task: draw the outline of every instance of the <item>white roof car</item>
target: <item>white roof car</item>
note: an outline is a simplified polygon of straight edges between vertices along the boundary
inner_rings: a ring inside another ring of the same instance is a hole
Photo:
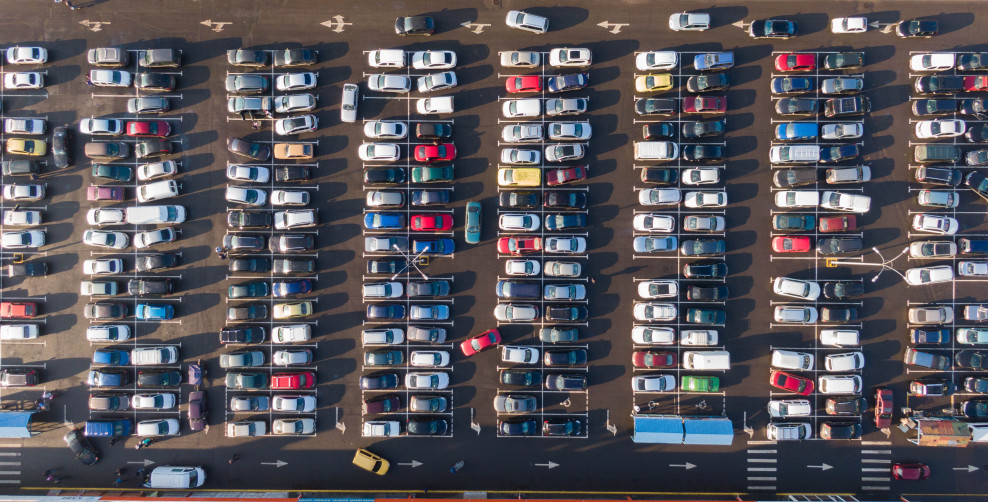
[[[45,197],[45,185],[35,184],[23,184],[13,185],[3,185],[3,196],[4,200],[13,201],[36,201]]]
[[[721,232],[725,230],[726,226],[726,219],[722,216],[698,215],[688,215],[683,220],[683,229],[687,231],[698,232]]]
[[[672,14],[669,19],[669,26],[672,31],[704,31],[709,29],[711,19],[709,14],[701,12],[683,12]]]
[[[3,325],[0,325],[0,340],[13,340],[34,339],[39,336],[39,325],[35,324],[7,324]]]
[[[296,324],[294,325],[283,325],[274,327],[272,331],[272,341],[275,343],[287,343],[307,341],[311,338],[311,327],[306,324]]]
[[[522,346],[506,345],[501,347],[501,362],[523,364],[535,364],[539,362],[539,351],[536,347]]]
[[[531,117],[537,117],[541,115],[542,109],[541,100],[537,98],[527,98],[523,99],[510,99],[503,102],[502,109],[503,115],[508,118]]]
[[[113,343],[128,340],[131,336],[131,330],[130,326],[123,324],[104,324],[100,325],[91,325],[86,328],[86,337],[88,341],[95,342]]]
[[[831,32],[835,34],[839,34],[862,33],[867,31],[869,27],[867,18],[862,16],[857,16],[853,17],[843,17],[833,18],[831,21]]]
[[[281,189],[272,191],[272,205],[277,206],[305,206],[309,204],[310,199],[310,195],[307,191],[299,190],[279,190]]]
[[[924,54],[917,54],[910,57],[909,64],[910,71],[944,71],[954,68],[956,56],[954,53],[926,53]]]
[[[35,72],[9,72],[4,74],[4,88],[9,90],[20,89],[38,89],[44,87],[44,79],[41,73]]]
[[[227,186],[225,193],[225,200],[229,202],[238,203],[254,206],[262,206],[266,202],[267,196],[265,190],[246,188],[235,186]]]
[[[680,344],[687,346],[710,346],[717,345],[719,338],[719,333],[715,330],[682,330],[680,333]]]
[[[946,257],[953,257],[957,252],[957,246],[954,242],[943,240],[940,241],[933,240],[929,241],[914,241],[909,244],[909,257],[919,259],[932,259]]]
[[[858,122],[856,123],[831,123],[823,124],[821,130],[821,138],[825,140],[839,140],[860,138],[863,134],[864,128],[862,123]]]
[[[668,392],[675,391],[676,387],[676,379],[673,375],[664,374],[662,375],[641,375],[632,377],[632,388],[633,392]]]
[[[543,128],[541,124],[514,124],[505,126],[502,128],[502,140],[509,143],[528,142],[541,142],[543,138]]]
[[[917,201],[919,205],[931,207],[950,208],[958,207],[960,198],[958,192],[950,190],[943,190],[921,189],[917,195]]]
[[[507,13],[506,18],[506,25],[511,28],[514,28],[540,34],[548,31],[549,23],[548,19],[544,17],[531,14],[521,11],[512,10]]]
[[[42,64],[47,62],[48,58],[48,53],[46,49],[41,47],[27,46],[24,47],[16,46],[7,49],[6,54],[7,64]]]
[[[843,347],[846,346],[858,346],[860,343],[860,334],[858,330],[840,329],[825,329],[820,331],[820,343],[825,346]]]
[[[119,70],[91,70],[88,77],[88,81],[93,85],[101,87],[129,87],[132,82],[132,77],[131,72]]]
[[[369,138],[382,139],[406,139],[408,132],[408,127],[404,122],[394,121],[375,120],[364,123],[364,135]]]
[[[518,148],[505,148],[501,150],[501,164],[522,165],[538,165],[541,161],[541,152],[537,150]]]
[[[633,313],[636,320],[645,321],[657,320],[658,321],[672,321],[676,319],[678,311],[675,305],[667,303],[644,302],[634,304]]]
[[[277,135],[292,135],[307,132],[315,131],[318,127],[318,120],[316,116],[311,114],[310,114],[278,119],[274,121],[274,129]]]
[[[777,350],[772,350],[771,366],[783,369],[808,371],[813,369],[814,357],[812,354],[785,350]]]
[[[545,113],[550,116],[574,115],[586,112],[588,108],[588,100],[585,98],[554,98],[546,100],[545,107]]]
[[[289,419],[281,418],[275,419],[272,423],[272,433],[278,435],[301,435],[314,434],[316,429],[314,418],[295,418]]]
[[[690,168],[682,171],[681,178],[682,182],[687,185],[691,185],[714,184],[720,182],[720,169],[711,167],[702,167],[700,168]]]
[[[380,49],[368,52],[368,62],[369,66],[377,68],[383,67],[390,68],[402,68],[406,66],[406,51],[399,49]]]
[[[498,223],[499,227],[502,231],[537,231],[540,227],[540,219],[539,215],[531,213],[502,213],[499,217]]]
[[[777,207],[788,208],[815,207],[819,205],[820,195],[818,191],[802,190],[786,190],[784,191],[779,191],[775,193],[775,203]]]
[[[174,346],[155,346],[151,347],[146,347],[136,348],[131,350],[131,364],[136,365],[152,365],[173,364],[177,362],[179,357],[178,347]]]
[[[411,88],[411,78],[403,75],[383,74],[371,74],[367,79],[368,88],[373,91],[399,93],[408,93]]]
[[[430,70],[441,69],[451,69],[455,67],[457,63],[457,57],[454,51],[439,50],[437,51],[419,51],[412,53],[411,59],[413,68]]]
[[[545,263],[544,272],[546,276],[553,277],[579,277],[582,271],[582,267],[580,263],[574,262],[560,261],[550,260]]]
[[[421,367],[425,366],[432,367],[439,367],[448,366],[450,362],[450,354],[448,351],[440,350],[412,350],[410,356],[410,364],[413,366],[417,366]]]
[[[827,371],[856,371],[864,368],[865,360],[863,353],[859,351],[835,354],[828,354],[825,358],[825,367]]]
[[[438,97],[418,99],[416,103],[416,109],[419,114],[435,114],[454,113],[454,101],[452,96],[441,96],[443,97]]]
[[[647,188],[639,191],[639,203],[643,205],[674,205],[679,203],[682,198],[682,192],[677,188]]]
[[[634,215],[633,224],[634,229],[638,231],[649,232],[673,232],[676,228],[676,220],[674,216],[654,213],[643,213]]]
[[[840,211],[859,213],[867,213],[870,208],[871,199],[870,196],[831,191],[824,191],[821,196],[820,206],[825,209]]]
[[[276,88],[280,91],[291,91],[311,89],[316,88],[318,77],[315,73],[309,72],[303,73],[296,73],[279,75],[276,79]]]
[[[38,135],[44,134],[46,130],[46,121],[43,119],[21,119],[9,118],[4,120],[4,129],[7,134],[15,134]]]
[[[41,224],[42,216],[40,211],[30,210],[17,210],[11,209],[3,212],[3,221],[4,225],[15,226],[37,226]]]
[[[102,119],[88,118],[81,120],[79,128],[81,133],[93,135],[109,135],[114,136],[123,134],[124,130],[124,121],[117,119]]]
[[[178,419],[174,418],[167,418],[165,419],[152,419],[139,421],[136,425],[135,434],[140,437],[178,435],[180,430],[180,424]]]
[[[457,80],[455,72],[447,71],[426,75],[418,78],[416,84],[418,92],[426,93],[451,88],[457,86]]]
[[[403,283],[395,281],[389,281],[391,282],[367,283],[362,285],[363,295],[364,298],[399,298],[404,294]]]
[[[556,67],[585,67],[590,65],[592,61],[592,55],[590,49],[584,48],[555,48],[550,51],[549,56],[549,65]]]
[[[173,160],[167,160],[165,161],[156,162],[140,165],[137,169],[137,179],[141,181],[150,181],[174,176],[178,171],[177,163]]]
[[[162,228],[164,229],[148,230],[134,234],[133,240],[135,248],[142,249],[163,243],[171,242],[176,239],[176,234],[174,230],[170,228]]]
[[[954,277],[953,268],[949,265],[941,265],[937,266],[919,267],[909,269],[904,273],[906,281],[909,285],[923,285],[947,282],[953,281]]]
[[[303,210],[294,210],[278,211],[274,213],[274,225],[276,230],[287,230],[291,229],[311,227],[317,225],[317,219],[315,211],[310,209]]]
[[[265,421],[257,420],[244,420],[227,423],[227,437],[243,437],[264,436],[267,432],[267,424]]]
[[[273,353],[272,358],[272,363],[277,366],[288,366],[308,364],[312,362],[312,352],[307,349],[288,349],[286,350],[278,350]]]
[[[684,197],[684,205],[689,208],[724,207],[727,205],[727,195],[726,191],[697,191],[695,192],[687,192]]]
[[[358,155],[361,160],[366,161],[386,161],[391,162],[399,160],[401,156],[401,151],[399,145],[394,143],[362,143],[358,149]]]
[[[145,393],[135,394],[131,400],[131,406],[135,409],[146,409],[155,410],[170,409],[175,407],[177,400],[174,393],[163,392],[165,393]]]
[[[916,324],[948,324],[954,321],[954,312],[952,307],[948,306],[929,306],[927,307],[912,307],[907,310],[907,315],[909,323]]]
[[[968,328],[957,328],[956,333],[957,343],[963,344],[980,345],[988,344],[988,329]],[[2,328],[6,326],[0,326],[0,339],[2,339]]]
[[[774,310],[774,318],[775,322],[784,323],[811,324],[815,323],[818,318],[818,312],[815,307],[803,306],[777,306]]]
[[[518,276],[535,276],[539,274],[541,270],[541,266],[539,260],[527,259],[512,259],[505,262],[505,272],[507,275]]]
[[[123,232],[119,232],[99,230],[85,230],[83,237],[83,243],[89,245],[97,247],[117,249],[126,249],[129,245],[129,236]]]
[[[500,63],[502,67],[533,67],[541,65],[541,54],[536,51],[505,51],[500,53]]]
[[[980,277],[984,277],[988,276],[988,262],[984,261],[961,261],[957,263],[957,272],[959,276]]]
[[[546,239],[544,248],[545,252],[554,253],[578,254],[586,252],[586,240],[582,237],[551,237]]]
[[[402,207],[405,203],[405,199],[404,192],[384,190],[371,190],[367,192],[365,204],[369,207],[375,208],[382,207]]]
[[[103,258],[99,259],[95,259],[85,260],[83,263],[83,270],[85,274],[92,275],[96,275],[115,274],[123,271],[123,261],[119,258]]]
[[[283,412],[311,412],[315,410],[316,406],[316,397],[311,395],[274,395],[272,402],[272,410]]]
[[[94,225],[98,226],[107,225],[121,224],[125,223],[125,213],[123,209],[107,208],[95,208],[87,211],[87,221],[90,225]]]
[[[592,134],[592,129],[589,122],[551,122],[548,127],[548,138],[554,140],[587,140],[591,138]]]
[[[638,295],[642,298],[647,299],[671,297],[676,297],[679,293],[678,281],[666,279],[664,280],[649,280],[639,282],[637,287]]]
[[[632,334],[632,341],[637,344],[646,345],[671,345],[675,343],[676,339],[676,334],[674,329],[670,327],[656,326],[644,326],[640,325],[633,327]]]
[[[768,413],[771,418],[784,418],[792,416],[808,416],[812,415],[812,406],[808,399],[787,399],[785,400],[770,400],[768,404]]]
[[[368,421],[363,423],[363,437],[390,437],[400,435],[401,429],[399,421]]]
[[[921,213],[913,216],[912,228],[917,231],[941,235],[953,235],[959,230],[959,222],[955,218],[947,216]]]
[[[822,394],[860,394],[862,387],[862,380],[860,376],[856,375],[823,375],[818,378],[818,391]]]
[[[921,120],[916,123],[915,128],[915,134],[917,138],[924,139],[932,139],[949,138],[961,136],[966,132],[966,121],[958,119],[936,119],[934,120]]]
[[[262,183],[269,181],[270,175],[270,171],[266,166],[244,165],[231,165],[227,167],[226,175],[228,180]]]
[[[449,384],[449,377],[447,373],[443,372],[408,372],[405,377],[405,386],[409,389],[430,389],[441,390],[447,388]]]
[[[405,339],[404,330],[400,328],[388,328],[384,329],[368,329],[362,330],[362,345],[398,345],[403,343]]]
[[[341,119],[342,122],[351,123],[356,121],[357,116],[359,92],[359,87],[355,84],[351,83],[347,83],[343,86],[340,109]]]
[[[304,111],[310,111],[314,109],[316,105],[316,98],[312,94],[307,93],[297,94],[278,96],[273,99],[274,111],[278,113],[292,113]],[[270,104],[265,108],[263,101],[258,104],[261,109],[270,109]]]
[[[639,53],[636,57],[636,68],[641,71],[654,70],[675,69],[679,63],[678,53],[674,51],[650,51]]]
[[[816,282],[796,279],[787,277],[779,277],[774,280],[773,286],[773,290],[776,294],[814,301],[819,297],[821,290],[820,286]]]
[[[531,321],[537,318],[539,313],[538,307],[527,304],[511,304],[503,303],[496,306],[494,310],[495,317],[498,321],[509,322],[520,322]]]

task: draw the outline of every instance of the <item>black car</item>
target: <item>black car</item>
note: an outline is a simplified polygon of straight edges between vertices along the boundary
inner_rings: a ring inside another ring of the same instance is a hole
[[[981,118],[986,114],[986,110],[988,110],[988,100],[979,98],[973,99],[964,99],[960,101],[959,108],[959,113],[976,116],[977,118]]]
[[[397,320],[405,318],[405,306],[398,304],[373,304],[366,307],[366,317],[369,319],[386,319]]]
[[[971,171],[965,178],[965,185],[968,187],[978,195],[984,199],[988,200],[988,179],[981,173],[977,171]]]
[[[914,19],[899,22],[896,29],[897,36],[905,38],[928,38],[938,34],[938,22],[934,20],[926,20]]]
[[[51,146],[56,168],[65,168],[72,164],[69,142],[71,138],[69,129],[64,126],[60,126],[53,129],[52,141]]]
[[[966,377],[963,383],[964,387],[967,392],[982,394],[988,393],[988,378],[980,377]]]
[[[852,322],[858,318],[858,313],[856,308],[852,307],[822,307],[820,310],[820,314],[822,322]]]
[[[787,231],[795,231],[812,230],[815,225],[815,217],[811,215],[777,214],[772,217],[772,228],[776,230]]]
[[[137,382],[137,386],[143,388],[176,387],[181,384],[181,374],[175,370],[143,370],[138,372]]]
[[[690,77],[687,81],[686,85],[688,92],[709,92],[723,90],[729,88],[730,82],[727,73],[715,73],[713,74],[695,75]]]
[[[968,400],[962,402],[960,407],[963,414],[966,418],[981,419],[988,418],[988,401],[984,400]]]
[[[868,404],[866,399],[861,397],[843,397],[839,398],[836,397],[832,398],[828,398],[825,403],[825,410],[828,415],[860,415],[868,409]]]
[[[726,263],[720,262],[715,263],[694,263],[684,265],[684,271],[683,273],[686,278],[722,278],[728,276],[728,268]]]
[[[421,206],[445,204],[449,203],[450,199],[450,190],[415,190],[411,192],[410,200],[411,206]]]
[[[583,349],[556,349],[554,350],[545,350],[544,361],[545,366],[559,366],[566,365],[570,366],[587,364],[587,352]]]
[[[32,160],[18,159],[20,160],[11,160],[0,162],[0,171],[4,176],[34,175],[39,173],[40,169],[39,165],[36,161]],[[119,166],[125,169],[130,169],[123,166]],[[130,180],[121,180],[125,182]]]
[[[224,250],[234,253],[239,253],[251,251],[259,251],[264,249],[264,237],[261,235],[233,234],[228,234],[223,237],[220,247]]]
[[[702,286],[690,285],[687,290],[687,299],[691,301],[724,301],[728,299],[729,295],[729,291],[728,287],[724,285],[716,286]]]
[[[237,327],[223,328],[219,334],[219,340],[221,344],[254,344],[263,342],[266,337],[266,331],[264,327],[258,326],[241,326]]]
[[[367,264],[367,273],[372,274],[384,274],[391,275],[403,272],[407,269],[407,261],[402,259],[402,260],[378,259],[380,260],[369,260]]]
[[[178,255],[171,253],[160,253],[154,254],[139,255],[136,260],[136,269],[140,272],[148,272],[176,267],[179,263],[179,259]]]
[[[273,272],[280,274],[310,274],[316,271],[315,260],[304,258],[280,258],[273,261]]]
[[[577,341],[579,338],[579,333],[577,328],[569,328],[561,326],[554,326],[552,327],[541,328],[539,332],[539,338],[542,342],[553,343],[569,343]]]
[[[919,99],[913,101],[912,108],[913,114],[919,116],[935,116],[953,114],[959,110],[960,101],[953,99]]]
[[[544,207],[548,208],[563,209],[575,209],[573,210],[585,209],[587,205],[587,196],[586,192],[578,191],[563,191],[549,191],[545,193]]]
[[[310,49],[287,49],[274,52],[274,65],[277,67],[297,67],[314,65],[317,61],[317,56],[316,52]]]
[[[48,266],[46,262],[39,260],[36,260],[25,263],[13,264],[7,266],[8,277],[36,277],[45,276],[48,271]]]
[[[787,39],[797,36],[797,25],[794,21],[774,19],[768,19],[766,20],[754,20],[749,26],[749,36],[756,39],[761,38],[776,38]]]
[[[823,59],[823,65],[825,69],[832,70],[838,70],[855,69],[864,66],[864,53],[860,52],[849,52],[847,53],[828,53]]]
[[[796,169],[783,169],[775,170],[773,177],[773,181],[776,186],[782,188],[787,188],[813,184],[818,182],[820,178],[819,170],[814,168],[798,168]]]
[[[541,287],[539,283],[526,281],[506,280],[508,281],[498,281],[496,285],[496,294],[499,298],[512,299],[537,299],[541,297]]]
[[[578,74],[560,75],[546,78],[545,83],[545,88],[547,92],[558,93],[586,88],[589,82],[589,75],[586,73],[576,73]]]
[[[822,287],[822,292],[825,298],[832,299],[847,299],[859,296],[864,294],[865,288],[862,282],[825,282]]]
[[[510,385],[528,387],[540,386],[542,379],[541,372],[537,370],[505,369],[500,370],[499,378],[501,383],[505,385]]]
[[[274,169],[274,176],[276,181],[281,182],[296,182],[307,181],[311,179],[311,173],[309,167],[299,166],[282,166]]]
[[[377,373],[360,377],[360,388],[363,390],[372,390],[393,389],[398,387],[400,380],[398,374],[391,372],[384,373]]]
[[[635,112],[640,115],[672,115],[678,112],[678,103],[675,99],[652,98],[636,99],[635,106]]]
[[[956,390],[956,386],[949,380],[938,378],[924,378],[916,380],[910,382],[909,389],[909,393],[916,396],[948,396],[953,394]]]
[[[409,435],[425,435],[440,436],[445,435],[449,427],[446,419],[408,419],[406,430]]]
[[[515,419],[501,420],[498,425],[498,434],[504,436],[532,436],[537,434],[538,430],[538,425],[537,420],[525,418],[513,418]]]
[[[234,210],[228,212],[227,223],[230,228],[240,229],[255,228],[270,228],[273,222],[271,213],[266,211],[252,211]]]
[[[252,142],[244,139],[233,137],[227,139],[227,148],[229,152],[254,160],[265,161],[269,159],[271,155],[271,149],[268,145]]]
[[[931,76],[924,76],[916,78],[914,85],[914,89],[917,93],[926,94],[950,94],[964,91],[964,86],[963,77],[951,75],[933,75]]]
[[[726,252],[726,242],[721,239],[695,239],[689,240],[682,243],[680,250],[683,256],[706,256],[721,255]]]
[[[241,258],[231,258],[229,262],[228,268],[230,272],[267,273],[271,268],[271,259],[264,257],[243,257]]]
[[[143,279],[130,279],[128,282],[128,293],[135,296],[152,295],[166,295],[174,292],[174,282],[168,278],[147,278]]]
[[[449,281],[443,280],[430,280],[426,281],[409,281],[406,286],[406,293],[408,297],[441,297],[448,296],[451,289]]]
[[[311,234],[284,234],[272,236],[269,242],[269,250],[273,253],[294,253],[310,251],[314,248],[314,236]]]
[[[683,124],[682,129],[683,138],[691,139],[722,135],[726,130],[726,119],[716,119],[712,120],[687,122]]]
[[[670,139],[675,138],[676,132],[676,125],[668,122],[660,122],[643,125],[643,138],[646,140]]]
[[[438,141],[451,138],[452,134],[452,126],[447,123],[418,123],[416,126],[416,137],[419,139]]]
[[[146,72],[138,73],[134,78],[134,84],[137,89],[160,92],[173,91],[176,87],[176,80],[175,75],[163,73],[151,73]]]
[[[433,18],[429,16],[408,16],[404,17],[398,17],[395,22],[395,33],[403,36],[408,35],[420,35],[431,36],[435,31],[435,22]]]
[[[246,320],[265,320],[268,316],[268,308],[266,304],[257,303],[253,304],[244,304],[234,307],[228,307],[227,312],[227,320],[231,321]]]
[[[238,49],[236,50],[228,50],[227,53],[228,64],[236,66],[242,66],[257,67],[266,66],[269,60],[267,51],[257,50]]]
[[[988,150],[982,149],[978,150],[970,151],[965,154],[965,161],[966,165],[971,166],[982,166],[988,163]],[[970,174],[974,174],[973,172]]]
[[[539,192],[508,192],[506,191],[499,194],[499,206],[503,208],[522,209],[529,209],[538,208],[541,204]]]
[[[380,168],[375,168],[365,169],[363,179],[365,184],[399,184],[405,182],[406,178],[406,174],[404,168],[397,168],[384,167]]]
[[[545,216],[544,224],[546,230],[569,230],[586,227],[587,221],[586,214],[578,213],[576,214],[549,214]]]
[[[583,423],[580,419],[572,418],[552,418],[543,420],[543,434],[547,436],[581,436],[583,429]]]
[[[557,321],[582,322],[587,320],[588,316],[588,311],[586,307],[582,306],[550,306],[546,308],[545,317],[546,321]]]
[[[981,370],[988,369],[988,352],[972,350],[962,350],[955,353],[954,359],[957,366],[963,368],[977,370]]]
[[[969,142],[978,143],[988,142],[988,124],[970,124],[965,134],[965,137]]]
[[[832,163],[839,162],[856,158],[860,155],[860,150],[857,144],[846,144],[844,145],[821,148],[819,161],[822,163]]]
[[[962,173],[956,169],[944,167],[932,167],[922,166],[916,169],[914,176],[918,182],[939,185],[943,185],[955,187],[960,185],[963,178]]]
[[[963,54],[958,54],[956,59],[957,65],[957,69],[963,71],[979,71],[988,70],[988,53],[965,53]]]
[[[673,185],[677,184],[679,177],[679,171],[676,169],[666,168],[651,167],[641,170],[641,180],[647,183],[651,183],[659,185]]]
[[[818,251],[822,254],[827,255],[845,254],[860,251],[863,247],[863,243],[862,239],[858,238],[840,237],[842,238],[824,238],[819,240],[817,246]]]
[[[814,115],[818,113],[819,109],[819,104],[816,99],[806,98],[784,98],[776,101],[775,109],[778,114],[791,116],[802,115]]]
[[[546,375],[545,384],[546,390],[557,391],[575,391],[587,389],[587,377],[585,374],[573,373],[551,373]]]
[[[724,147],[716,145],[685,145],[682,150],[683,159],[689,161],[706,162],[719,161],[724,159]]]
[[[99,461],[99,453],[91,444],[87,438],[83,434],[81,429],[73,429],[64,435],[63,439],[74,455],[76,459],[86,465],[93,465]]]
[[[831,422],[823,422],[820,427],[820,437],[823,439],[831,439],[835,440],[842,439],[847,440],[860,438],[862,431],[861,425],[857,423]]]
[[[814,81],[805,77],[778,77],[772,79],[770,83],[772,94],[802,94],[810,92],[815,89]]]

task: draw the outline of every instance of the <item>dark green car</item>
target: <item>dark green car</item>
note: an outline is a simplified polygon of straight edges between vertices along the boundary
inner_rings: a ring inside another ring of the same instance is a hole
[[[133,172],[132,168],[121,165],[116,165],[98,164],[94,163],[92,166],[92,177],[101,178],[124,182],[130,181],[132,178]]]
[[[804,215],[777,214],[773,218],[773,229],[786,231],[787,230],[803,231],[804,230],[814,230],[816,222],[814,216]]]
[[[419,183],[427,183],[453,181],[453,166],[436,167],[422,166],[412,167],[412,181]]]
[[[482,207],[479,202],[472,201],[467,204],[466,209],[465,240],[467,243],[476,244],[480,242],[481,227]]]
[[[370,366],[394,366],[401,365],[404,361],[404,355],[402,351],[396,350],[376,350],[374,351],[369,351],[365,353],[365,365]]]
[[[684,375],[681,379],[681,390],[687,392],[717,392],[719,389],[719,378],[714,376],[700,376]]]
[[[255,298],[268,296],[270,292],[269,283],[262,281],[248,283],[230,286],[228,290],[228,294],[229,298]]]
[[[686,322],[694,324],[725,325],[727,316],[725,311],[713,309],[701,308],[689,308],[686,313]]]

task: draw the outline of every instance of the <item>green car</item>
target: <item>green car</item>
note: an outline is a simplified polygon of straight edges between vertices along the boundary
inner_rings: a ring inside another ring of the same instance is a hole
[[[723,325],[726,323],[726,312],[721,310],[700,308],[689,308],[686,313],[686,322],[694,324],[700,324]]]
[[[118,181],[126,182],[131,180],[133,171],[130,167],[120,165],[94,164],[92,166],[92,177],[103,178]]]
[[[259,281],[255,282],[229,286],[228,290],[228,298],[255,298],[268,296],[270,292],[270,288],[267,282],[263,281]]]
[[[681,388],[683,391],[702,392],[717,392],[719,389],[719,378],[714,376],[698,376],[686,375],[681,377]]]
[[[480,242],[481,227],[482,205],[478,202],[472,201],[467,204],[466,209],[465,240],[467,243],[476,244]]]
[[[808,215],[800,215],[778,214],[773,217],[773,228],[776,230],[790,231],[791,230],[814,230],[816,222],[814,216]]]
[[[440,182],[453,181],[453,166],[434,167],[424,166],[412,167],[412,181],[420,183]]]

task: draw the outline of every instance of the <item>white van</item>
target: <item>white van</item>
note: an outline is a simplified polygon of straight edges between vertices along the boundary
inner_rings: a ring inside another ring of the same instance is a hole
[[[820,159],[820,149],[819,145],[786,145],[782,146],[773,146],[770,150],[770,162],[774,164],[790,164],[817,163]]]
[[[634,143],[634,160],[672,161],[678,158],[678,146],[675,142],[661,141],[643,141]]]
[[[153,469],[143,486],[150,488],[163,489],[186,489],[199,487],[204,484],[206,477],[204,470],[201,466],[166,466],[157,467]]]
[[[822,394],[828,395],[841,394],[860,395],[862,387],[862,380],[860,376],[856,375],[824,375],[819,377],[818,382],[818,391]]]
[[[396,49],[380,49],[368,52],[368,63],[371,67],[378,68],[402,68],[406,66],[406,54],[404,50]]]
[[[137,192],[137,198],[141,203],[179,196],[178,183],[174,180],[164,180],[139,186]]]
[[[454,113],[454,104],[452,95],[439,97],[418,99],[416,105],[417,113],[424,114],[435,114]]]
[[[709,370],[730,370],[730,355],[728,351],[685,351],[682,356],[683,366],[686,369]]]
[[[969,423],[968,425],[971,433],[973,442],[988,442],[988,423]]]
[[[822,345],[838,347],[852,346],[856,346],[860,345],[860,332],[857,330],[843,329],[826,329],[820,331],[820,341]]]
[[[184,207],[179,205],[162,205],[158,206],[142,206],[125,208],[125,219],[126,223],[135,225],[150,224],[171,224],[184,222],[186,218],[186,211]]]

